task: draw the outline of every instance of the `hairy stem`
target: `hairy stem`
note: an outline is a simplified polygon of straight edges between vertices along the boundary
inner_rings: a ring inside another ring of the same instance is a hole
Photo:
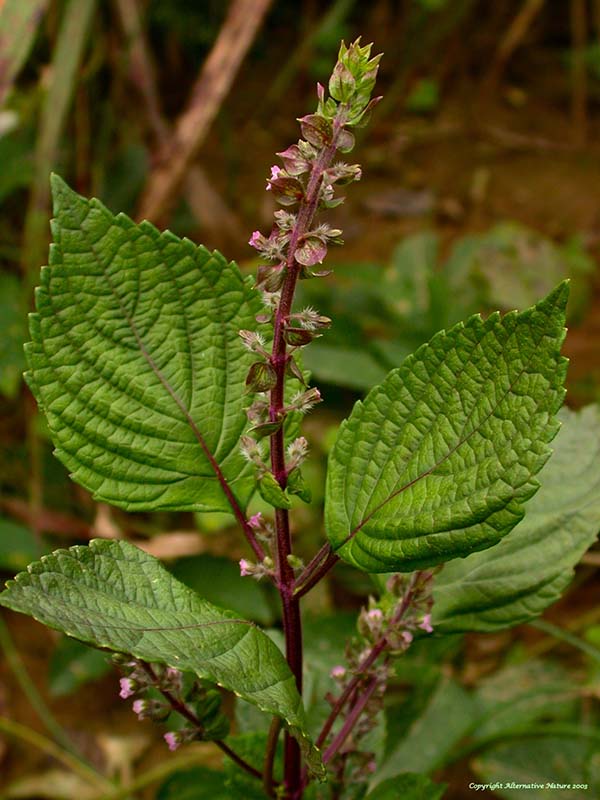
[[[290,237],[286,266],[286,276],[274,322],[274,335],[270,362],[276,374],[276,382],[270,394],[270,421],[276,421],[281,418],[284,409],[285,377],[288,356],[284,334],[285,326],[291,310],[300,267],[295,258],[295,252],[302,238],[310,229],[317,210],[323,173],[331,164],[336,152],[337,139],[343,124],[342,114],[334,121],[332,142],[325,147],[314,163],[304,198],[301,202],[296,221]],[[282,603],[286,656],[290,668],[295,677],[298,690],[302,694],[302,634],[299,597],[294,595],[294,571],[288,560],[292,550],[288,509],[277,509],[275,515],[276,537],[276,577]],[[289,796],[297,798],[301,779],[301,757],[298,743],[286,732],[284,747],[284,782]],[[287,482],[285,455],[284,433],[283,426],[270,437],[271,469],[281,488],[285,489]]]

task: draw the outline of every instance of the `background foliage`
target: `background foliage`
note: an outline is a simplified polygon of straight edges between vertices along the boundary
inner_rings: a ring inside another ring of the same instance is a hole
[[[237,259],[245,273],[255,268],[246,240],[273,212],[263,187],[274,153],[296,135],[295,117],[311,108],[315,80],[326,76],[340,38],[361,35],[384,53],[380,88],[385,97],[357,151],[365,178],[337,213],[347,247],[332,254],[334,276],[302,285],[302,298],[335,320],[330,333],[306,351],[306,363],[328,402],[307,425],[313,456],[304,471],[317,505],[323,503],[325,461],[341,420],[360,396],[434,333],[478,311],[524,309],[564,277],[571,277],[568,402],[573,409],[600,401],[600,298],[598,292],[599,64],[600,6],[593,0],[517,0],[489,5],[481,0],[377,0],[371,3],[269,0],[236,3],[144,0],[3,0],[0,4],[0,423],[0,568],[6,578],[45,552],[96,537],[130,540],[159,556],[180,580],[198,587],[209,600],[277,629],[277,604],[267,586],[241,579],[235,561],[246,554],[228,513],[131,513],[93,502],[52,455],[47,433],[22,379],[25,321],[49,239],[49,171],[58,170],[82,194],[99,197],[112,211],[151,221]],[[563,458],[547,466],[548,488],[531,504],[526,533],[542,543],[525,565],[494,549],[454,563],[440,575],[436,624],[445,635],[418,642],[399,663],[386,713],[383,767],[374,799],[403,784],[406,797],[435,797],[439,791],[398,773],[425,772],[447,787],[445,798],[471,797],[468,782],[580,782],[599,786],[600,744],[597,734],[600,650],[598,555],[583,512],[598,495],[598,410],[588,406],[569,428]],[[77,751],[104,774],[140,783],[130,796],[171,798],[191,785],[185,775],[166,771],[194,767],[216,796],[228,796],[212,746],[202,744],[168,760],[158,731],[136,720],[117,697],[116,679],[103,654],[52,634],[34,623],[5,612],[0,632],[3,659],[0,668],[0,787],[5,797],[103,797],[109,788],[68,755]],[[312,670],[307,687],[308,724],[318,717],[317,699],[326,691],[356,610],[376,588],[365,576],[340,563],[328,583],[308,598],[307,639]],[[490,611],[487,633],[463,635],[471,599],[463,584],[490,575],[501,584],[507,574],[525,593]],[[540,621],[506,631],[497,624],[512,602],[530,619],[525,589],[534,577],[553,596],[565,587],[574,561],[584,557],[563,600]],[[311,555],[321,538],[309,507],[295,508],[300,549]],[[579,535],[549,554],[542,542],[576,514]],[[248,23],[247,38],[228,39],[227,13],[238,5]],[[202,70],[221,40],[226,86]],[[244,737],[258,724],[250,705],[236,709],[236,731]],[[561,791],[498,790],[488,797],[559,798]],[[580,476],[580,495],[559,494],[566,474]],[[589,800],[593,788],[568,794]],[[47,750],[53,740],[66,758]]]

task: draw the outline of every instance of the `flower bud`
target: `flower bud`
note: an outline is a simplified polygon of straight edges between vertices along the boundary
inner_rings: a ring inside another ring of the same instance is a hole
[[[310,114],[298,119],[300,123],[303,137],[311,144],[320,149],[324,148],[331,143],[333,135],[333,129],[330,121],[320,114]]]
[[[273,194],[277,201],[282,205],[288,206],[299,202],[304,196],[304,189],[298,179],[287,175],[284,171],[280,171],[279,176],[268,181],[268,188]]]
[[[293,399],[291,404],[288,410],[296,410],[302,413],[306,413],[322,400],[319,388],[313,387],[304,392],[297,395]]]
[[[290,471],[300,465],[305,459],[308,453],[308,442],[304,436],[300,436],[293,441],[287,446],[288,468]]]
[[[268,265],[260,265],[257,270],[256,283],[256,287],[269,294],[273,294],[279,291],[283,284],[286,274],[286,270],[284,264],[280,264],[276,266]]]
[[[131,678],[125,677],[120,679],[120,690],[119,695],[121,699],[127,699],[132,696],[136,694],[140,687],[139,687],[138,683]]]
[[[277,383],[277,377],[274,369],[269,362],[256,362],[251,365],[245,382],[248,392],[262,392],[269,391]]]
[[[304,328],[298,327],[286,327],[283,333],[283,337],[286,343],[294,347],[301,347],[308,344],[318,335]]]
[[[302,244],[295,252],[294,256],[296,261],[300,264],[306,266],[311,266],[322,263],[327,253],[327,245],[322,237],[311,235],[307,235]]]
[[[338,61],[329,80],[328,86],[330,95],[336,100],[344,103],[350,100],[356,89],[356,80],[346,65],[342,61]]]
[[[262,450],[260,446],[254,438],[246,435],[243,435],[240,439],[240,451],[245,459],[256,466],[260,468],[264,467]]]
[[[251,352],[255,352],[264,354],[265,339],[260,333],[254,331],[240,330],[238,333],[245,347]]]
[[[283,161],[286,172],[292,176],[298,176],[309,171],[311,167],[309,160],[303,157],[298,144],[293,144],[285,150],[277,153]]]
[[[300,312],[290,316],[298,321],[299,325],[309,331],[316,331],[328,328],[331,324],[331,319],[321,315],[311,307],[307,307]],[[331,234],[338,232],[336,231],[331,231]]]

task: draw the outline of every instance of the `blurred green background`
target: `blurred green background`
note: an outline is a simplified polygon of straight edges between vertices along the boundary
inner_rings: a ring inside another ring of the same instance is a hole
[[[573,278],[566,354],[571,358],[568,403],[576,409],[600,399],[600,0],[334,0],[0,0],[0,573],[7,578],[45,551],[99,536],[128,537],[168,562],[176,573],[216,603],[236,608],[265,626],[278,626],[277,602],[261,584],[240,580],[236,560],[247,553],[228,515],[130,514],[95,503],[52,456],[52,447],[22,377],[27,313],[49,240],[49,173],[54,169],[82,194],[99,196],[109,207],[222,251],[250,273],[257,267],[247,238],[255,228],[268,232],[274,207],[264,185],[276,153],[298,138],[296,118],[315,108],[315,81],[327,79],[340,41],[360,35],[384,53],[378,88],[384,99],[353,154],[363,167],[363,179],[329,221],[344,230],[345,247],[330,254],[331,277],[301,285],[301,299],[335,320],[330,332],[306,351],[305,363],[327,401],[306,422],[314,458],[307,469],[316,508],[298,507],[294,527],[300,553],[310,558],[321,541],[319,510],[327,453],[340,421],[358,398],[433,333],[474,313],[528,307],[565,276]],[[600,674],[599,550],[587,553],[568,594],[548,615],[548,626],[419,643],[398,669],[386,724],[402,744],[396,757],[406,766],[446,781],[449,800],[473,796],[468,782],[506,780],[507,771],[524,780],[600,781],[600,744],[574,734],[580,724],[597,721]],[[30,737],[36,732],[82,755],[103,773],[127,781],[166,759],[159,730],[138,721],[117,697],[116,680],[103,655],[67,640],[27,619],[6,613],[0,626],[0,717],[14,724],[0,727],[0,797],[96,798],[103,795]],[[354,612],[372,589],[366,577],[342,566],[307,601],[315,685],[339,655]],[[162,786],[167,773],[130,797],[183,798],[176,782]],[[193,751],[206,764],[220,763],[210,745]],[[479,795],[536,800],[535,791]],[[567,797],[592,799],[591,792],[573,790]],[[548,789],[539,798],[564,797]],[[482,709],[496,721],[482,724]]]

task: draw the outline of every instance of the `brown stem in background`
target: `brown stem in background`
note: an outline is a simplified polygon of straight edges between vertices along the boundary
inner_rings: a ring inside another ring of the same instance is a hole
[[[149,178],[141,199],[138,217],[158,221],[168,209],[210,127],[213,122],[247,52],[273,0],[233,0],[222,28],[193,88],[189,105],[176,122],[174,135],[166,148],[162,148],[156,160],[158,165]]]
[[[490,67],[484,81],[484,92],[489,95],[496,90],[502,78],[506,65],[514,52],[522,42],[535,18],[541,10],[544,4],[544,0],[524,0],[523,4],[504,34],[492,58]]]
[[[263,768],[263,787],[268,797],[275,797],[273,770],[280,730],[281,728],[281,719],[278,717],[273,717],[269,730]]]
[[[572,80],[571,111],[574,141],[577,146],[582,146],[586,143],[588,126],[587,99],[588,92],[587,81],[587,71],[585,59],[585,50],[587,43],[587,17],[585,0],[571,0],[570,13],[571,11]]]
[[[172,131],[162,112],[159,96],[156,87],[156,75],[153,61],[146,40],[142,26],[142,18],[138,0],[115,0],[123,29],[128,41],[131,79],[140,92],[145,104],[149,122],[159,153],[169,150]],[[187,201],[200,226],[219,244],[219,239],[224,236],[237,240],[242,238],[241,226],[237,217],[211,183],[203,169],[197,163],[189,166],[183,183]]]

